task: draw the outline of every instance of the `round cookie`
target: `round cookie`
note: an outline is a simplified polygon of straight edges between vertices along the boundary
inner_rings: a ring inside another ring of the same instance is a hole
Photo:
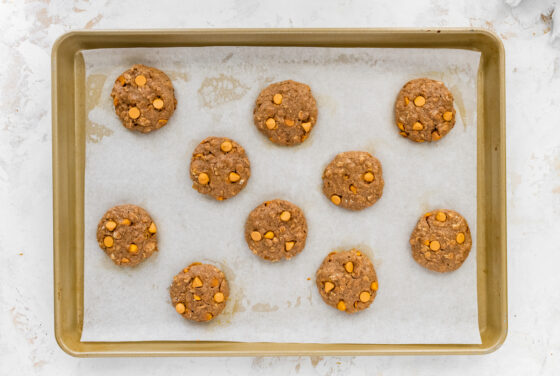
[[[421,265],[431,270],[438,272],[449,272],[458,269],[463,263],[468,256],[472,245],[472,241],[470,231],[466,220],[458,213],[454,211],[446,209],[439,209],[425,214],[419,220],[410,237],[410,241],[413,258]]]
[[[151,256],[154,252],[158,251],[157,244],[157,228],[147,211],[137,205],[126,204],[113,207],[106,212],[99,223],[97,229],[97,240],[99,245],[112,260],[116,264],[122,266],[135,266]]]
[[[325,169],[322,176],[323,182],[323,192],[328,199],[334,204],[341,207],[352,210],[360,210],[368,207],[372,205],[382,196],[384,184],[381,163],[369,153],[360,151],[351,151],[338,154],[329,164]]]
[[[367,256],[363,255],[360,251],[353,249],[340,252],[331,252],[323,261],[316,273],[316,285],[325,303],[347,313],[354,313],[366,309],[375,299],[378,288],[378,283],[376,274],[373,265]]]
[[[284,259],[289,259],[301,252],[305,246],[307,234],[307,225],[305,217],[301,209],[288,201],[276,199],[274,200],[265,202],[256,207],[248,216],[245,226],[245,238],[248,245],[253,253],[266,260],[274,262]]]
[[[225,306],[229,295],[229,287],[223,272],[214,266],[209,264],[193,263],[184,269],[174,277],[170,289],[170,295],[172,303],[178,313],[188,320],[200,322],[209,321],[221,313]]]
[[[417,142],[432,141],[437,141],[450,132],[455,123],[455,111],[453,105],[453,95],[442,82],[424,78],[418,78],[410,81],[403,86],[397,97],[395,105],[395,112],[396,122],[402,136]]]
[[[290,80],[271,84],[262,91],[257,98],[254,110],[254,123],[259,130],[274,143],[282,145],[296,145],[302,143],[308,136],[316,122],[317,116],[317,111],[316,102],[308,85]]]
[[[250,176],[250,163],[244,149],[237,143],[231,139],[220,137],[208,137],[199,144],[195,149],[191,158],[190,171],[190,176],[193,182],[193,188],[203,194],[209,195],[220,201],[227,199],[236,195],[245,187]]]
[[[167,75],[158,69],[139,64],[135,64],[128,70],[122,73],[116,80],[111,93],[116,113],[119,117],[126,128],[144,133],[148,133],[158,129],[164,126],[172,115],[176,107],[177,102],[175,98],[173,85]]]

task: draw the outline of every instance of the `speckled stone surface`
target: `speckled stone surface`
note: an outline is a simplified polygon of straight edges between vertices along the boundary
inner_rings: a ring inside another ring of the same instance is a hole
[[[188,369],[191,374],[268,375],[300,374],[389,375],[413,374],[418,375],[554,375],[560,368],[560,322],[558,318],[560,276],[556,271],[560,256],[555,235],[560,218],[560,149],[556,122],[560,99],[560,28],[560,8],[552,14],[554,2],[550,0],[460,1],[451,3],[441,0],[422,1],[406,0],[396,3],[322,1],[242,2],[231,0],[208,2],[172,0],[148,3],[141,7],[132,1],[90,3],[86,1],[30,0],[0,2],[0,22],[3,32],[0,38],[0,55],[4,57],[0,88],[4,94],[0,106],[0,193],[2,204],[0,251],[0,375],[96,375],[101,373],[125,375],[164,374]],[[346,357],[198,358],[79,359],[69,357],[55,344],[53,323],[51,127],[50,55],[53,42],[65,32],[82,29],[182,28],[233,27],[452,27],[481,27],[497,33],[503,40],[506,52],[509,315],[509,332],[505,344],[493,354],[474,357]]]

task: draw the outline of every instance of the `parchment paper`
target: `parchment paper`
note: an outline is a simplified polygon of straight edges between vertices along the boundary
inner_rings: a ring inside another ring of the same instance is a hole
[[[190,48],[94,50],[84,53],[87,70],[87,148],[85,182],[85,255],[84,320],[82,341],[168,340],[209,340],[336,343],[480,343],[477,313],[476,278],[476,80],[480,53],[458,50],[219,47]],[[146,136],[123,128],[114,112],[110,93],[115,78],[136,62],[158,67],[172,78],[178,103],[176,112],[164,128]],[[269,83],[289,78],[310,84],[319,108],[318,122],[307,141],[299,147],[278,147],[258,133],[252,122],[253,104],[259,92]],[[417,144],[400,137],[394,123],[393,107],[396,95],[404,83],[419,76],[443,80],[454,94],[458,123],[446,137],[434,144]],[[303,209],[310,229],[305,250],[292,260],[273,264],[252,255],[245,242],[242,231],[248,213],[264,199],[285,198]],[[369,310],[349,316],[323,303],[315,286],[314,274],[324,257],[333,250],[342,250],[357,247],[372,259],[379,278],[379,294]],[[408,238],[419,217],[426,211],[441,207],[457,210],[468,220],[473,236],[473,249],[463,266],[453,273],[439,274],[423,269],[412,259]],[[232,137],[246,148],[253,173],[246,188],[238,196],[218,203],[192,190],[188,170],[191,154],[197,143],[209,135]],[[95,234],[98,221],[108,208],[123,203],[135,203],[149,211],[159,228],[159,253],[135,269],[117,267],[98,247]],[[372,207],[359,212],[346,211],[332,205],[321,193],[321,175],[326,165],[338,152],[365,149],[382,162],[385,184],[383,197]],[[175,313],[167,291],[174,275],[194,261],[214,263],[226,273],[232,294],[223,313],[210,323],[190,323]]]

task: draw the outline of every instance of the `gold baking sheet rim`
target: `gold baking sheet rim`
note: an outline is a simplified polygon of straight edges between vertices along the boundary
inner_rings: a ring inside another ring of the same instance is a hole
[[[495,351],[505,340],[507,332],[506,197],[505,89],[505,54],[502,42],[494,33],[481,29],[442,29],[200,29],[76,31],[64,34],[55,43],[52,50],[52,115],[54,296],[55,337],[60,347],[70,355],[81,357],[119,356],[226,356],[421,355],[485,354]],[[443,48],[476,50],[482,53],[478,74],[477,123],[477,286],[479,325],[482,344],[332,344],[193,341],[80,342],[83,320],[83,273],[85,133],[85,69],[81,51],[90,49],[144,47],[185,47],[191,46],[284,46],[394,48]]]

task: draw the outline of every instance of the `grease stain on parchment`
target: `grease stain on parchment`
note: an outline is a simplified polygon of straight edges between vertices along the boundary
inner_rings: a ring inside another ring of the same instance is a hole
[[[86,142],[91,143],[97,143],[101,141],[105,137],[111,136],[113,133],[113,131],[105,126],[88,121],[86,125]]]
[[[223,74],[217,77],[206,77],[203,81],[198,91],[198,93],[204,107],[213,108],[226,103],[241,99],[246,94],[249,89],[249,87],[243,84],[238,80],[232,76],[228,76]]]
[[[107,78],[107,75],[97,74],[93,74],[88,77],[86,81],[86,142],[91,143],[98,143],[105,137],[111,136],[114,132],[112,130],[100,124],[95,123],[90,120],[88,115],[99,103],[101,96],[103,87]]]
[[[298,296],[294,304],[292,301],[286,301],[286,304],[288,308],[291,308],[293,304],[293,307],[296,308],[300,306],[301,304],[301,296]]]
[[[181,80],[185,82],[189,81],[189,76],[186,72],[174,71],[166,71],[167,76],[173,81],[177,80]]]
[[[311,364],[313,368],[317,367],[317,366],[324,358],[321,356],[313,356],[309,357]]]
[[[457,108],[463,124],[465,130],[468,126],[468,121],[463,98],[462,94],[458,87],[459,86],[454,85],[450,89],[453,95],[455,105]]]
[[[279,307],[276,305],[271,306],[270,304],[266,303],[256,303],[258,304],[254,304],[251,309],[254,312],[274,312],[279,310]]]

